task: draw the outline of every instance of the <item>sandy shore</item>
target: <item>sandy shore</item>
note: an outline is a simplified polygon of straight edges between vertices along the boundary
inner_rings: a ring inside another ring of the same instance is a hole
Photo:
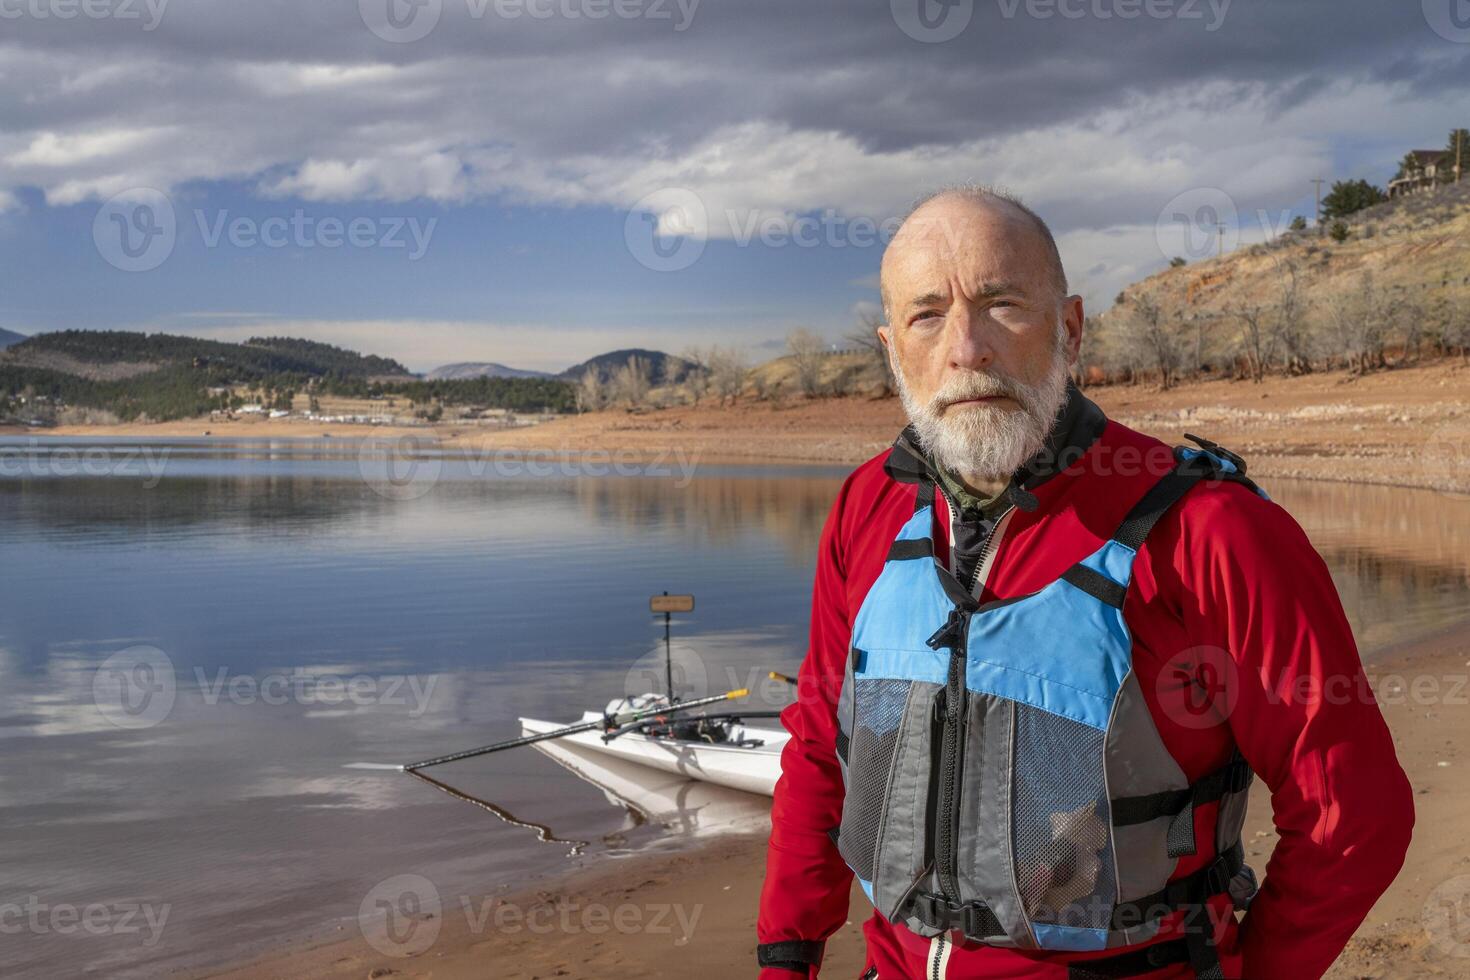
[[[1214,439],[1246,456],[1255,475],[1411,486],[1470,493],[1470,366],[1444,361],[1355,378],[1341,371],[1293,379],[1271,378],[1260,384],[1212,380],[1161,392],[1149,386],[1106,386],[1087,390],[1113,418],[1174,443],[1187,431]],[[904,422],[897,399],[847,398],[743,402],[723,408],[710,404],[636,413],[618,410],[562,418],[524,428],[483,428],[448,422],[429,427],[327,425],[287,419],[216,422],[201,420],[110,426],[71,426],[39,431],[45,434],[93,438],[103,436],[177,436],[258,437],[345,438],[415,436],[474,453],[513,450],[610,453],[649,458],[674,453],[693,461],[739,460],[848,464],[860,462],[888,446]]]
[[[211,977],[232,979],[387,978],[398,980],[530,980],[534,978],[682,978],[695,975],[707,980],[752,976],[755,919],[764,866],[763,836],[722,838],[693,852],[645,854],[599,864],[579,874],[499,896],[500,906],[485,906],[483,897],[444,899],[435,942],[416,956],[390,956],[373,949],[354,922],[342,927],[336,940],[279,954]],[[1464,816],[1470,809],[1470,688],[1470,630],[1469,626],[1371,658],[1368,669],[1417,795],[1418,819],[1414,841],[1400,877],[1378,904],[1329,976],[1338,980],[1384,980],[1408,977],[1470,976],[1470,929],[1465,924],[1470,892],[1470,844],[1465,835]],[[861,892],[853,890],[852,921],[829,942],[827,977],[856,977],[861,966],[862,942],[858,924],[866,912]],[[1258,785],[1245,835],[1251,862],[1261,870],[1275,841],[1268,798]]]

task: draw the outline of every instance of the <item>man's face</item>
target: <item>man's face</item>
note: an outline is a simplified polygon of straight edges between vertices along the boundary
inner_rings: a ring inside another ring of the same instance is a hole
[[[888,350],[905,407],[925,447],[940,464],[962,476],[988,480],[1003,479],[1040,449],[1065,398],[1066,370],[1076,356],[1082,328],[1081,300],[1061,295],[1044,238],[1025,216],[1003,202],[980,202],[953,195],[929,202],[906,221],[884,255],[881,277],[890,320],[878,333]]]

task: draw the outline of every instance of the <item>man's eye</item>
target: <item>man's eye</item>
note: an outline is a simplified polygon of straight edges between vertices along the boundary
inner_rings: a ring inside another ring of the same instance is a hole
[[[913,322],[916,323],[938,319],[942,319],[942,313],[933,310],[922,312],[915,317]]]

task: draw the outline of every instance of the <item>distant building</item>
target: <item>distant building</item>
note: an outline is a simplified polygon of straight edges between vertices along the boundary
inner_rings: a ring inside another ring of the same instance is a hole
[[[1412,150],[1401,164],[1400,176],[1389,182],[1388,189],[1390,198],[1434,188],[1441,180],[1440,171],[1441,167],[1454,168],[1454,161],[1446,159],[1448,153],[1444,150]]]

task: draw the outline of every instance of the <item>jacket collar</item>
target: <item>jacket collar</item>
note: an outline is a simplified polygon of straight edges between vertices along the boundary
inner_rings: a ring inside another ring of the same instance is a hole
[[[1042,449],[1016,470],[1003,493],[1020,509],[1027,511],[1036,509],[1038,502],[1032,491],[1077,461],[1101,435],[1108,421],[1102,410],[1069,381],[1065,401]],[[921,447],[914,428],[910,424],[899,434],[883,466],[889,477],[900,483],[939,482],[938,469]]]

